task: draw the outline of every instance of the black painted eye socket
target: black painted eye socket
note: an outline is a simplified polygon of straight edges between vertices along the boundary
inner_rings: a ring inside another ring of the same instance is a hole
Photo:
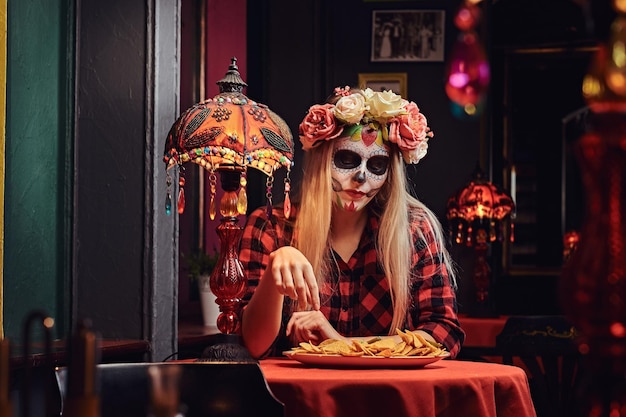
[[[340,169],[353,169],[359,167],[361,164],[362,159],[360,155],[350,150],[340,150],[335,153],[333,161],[336,167]],[[368,171],[375,175],[384,175],[388,169],[389,161],[389,157],[382,155],[375,155],[367,160],[366,167]]]
[[[340,150],[335,153],[334,158],[334,162],[338,169],[352,169],[358,167],[361,163],[361,156],[356,153],[352,151],[346,150]]]
[[[389,164],[389,156],[377,155],[369,158],[366,164],[367,169],[373,174],[378,175],[384,175],[388,168]]]

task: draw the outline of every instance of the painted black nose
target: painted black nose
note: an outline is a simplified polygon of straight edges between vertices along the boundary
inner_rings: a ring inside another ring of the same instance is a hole
[[[366,180],[365,173],[364,171],[358,171],[354,174],[353,179],[354,181],[358,183],[363,184],[365,181]]]

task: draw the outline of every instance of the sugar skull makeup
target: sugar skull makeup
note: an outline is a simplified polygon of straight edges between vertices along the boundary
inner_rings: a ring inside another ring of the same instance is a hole
[[[375,196],[384,184],[388,174],[389,160],[389,150],[377,138],[379,132],[375,130],[367,133],[367,127],[363,127],[362,132],[360,129],[351,136],[337,139],[334,145],[332,165],[332,186],[335,194],[334,203],[339,207],[347,211],[358,211],[363,209]],[[369,136],[372,132],[374,136]]]

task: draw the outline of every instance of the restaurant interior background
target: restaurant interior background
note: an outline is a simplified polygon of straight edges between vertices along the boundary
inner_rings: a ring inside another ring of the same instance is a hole
[[[459,0],[414,1],[208,0],[153,1],[42,0],[30,2],[8,1],[7,113],[6,118],[4,198],[4,236],[2,322],[5,335],[19,341],[23,318],[32,309],[42,309],[55,318],[56,337],[64,337],[78,318],[89,317],[105,339],[144,339],[151,342],[153,359],[159,360],[176,350],[177,321],[199,313],[198,302],[191,299],[185,267],[178,255],[202,246],[210,249],[216,241],[212,234],[217,222],[202,221],[191,167],[188,172],[187,207],[182,217],[165,215],[165,176],[162,151],[168,129],[182,111],[200,99],[218,94],[215,82],[223,77],[233,55],[248,86],[245,95],[270,107],[287,122],[295,136],[303,114],[312,103],[321,102],[336,85],[357,85],[359,74],[407,73],[407,96],[420,105],[435,133],[426,159],[409,169],[415,194],[446,224],[446,200],[469,180],[478,163],[492,182],[510,190],[511,166],[517,166],[516,242],[492,247],[493,314],[559,314],[557,290],[564,232],[580,225],[582,210],[576,168],[565,145],[581,133],[578,116],[585,105],[579,90],[597,40],[605,38],[612,16],[610,1],[538,0],[495,0],[482,2],[484,16],[478,31],[491,61],[492,83],[480,117],[458,116],[445,93],[446,61],[371,61],[373,11],[402,10],[436,10],[445,12],[445,58],[449,56],[459,33],[453,22]],[[453,246],[452,250],[460,269],[459,310],[470,313],[474,302],[471,278],[473,255],[469,248]],[[252,172],[249,185],[250,209],[263,204],[264,186]],[[301,155],[298,147],[292,178],[297,187]]]

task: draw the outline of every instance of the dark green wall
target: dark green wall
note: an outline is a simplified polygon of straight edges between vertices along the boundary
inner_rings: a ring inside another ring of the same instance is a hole
[[[70,104],[67,99],[66,78],[70,73],[65,61],[66,13],[65,0],[8,1],[7,117],[6,150],[4,293],[5,335],[16,340],[20,334],[23,319],[31,309],[43,309],[56,319],[56,331],[62,333],[68,318],[66,272],[69,214],[66,203],[70,193],[68,176],[70,171],[65,155],[69,151],[66,145],[67,131],[66,120]]]

